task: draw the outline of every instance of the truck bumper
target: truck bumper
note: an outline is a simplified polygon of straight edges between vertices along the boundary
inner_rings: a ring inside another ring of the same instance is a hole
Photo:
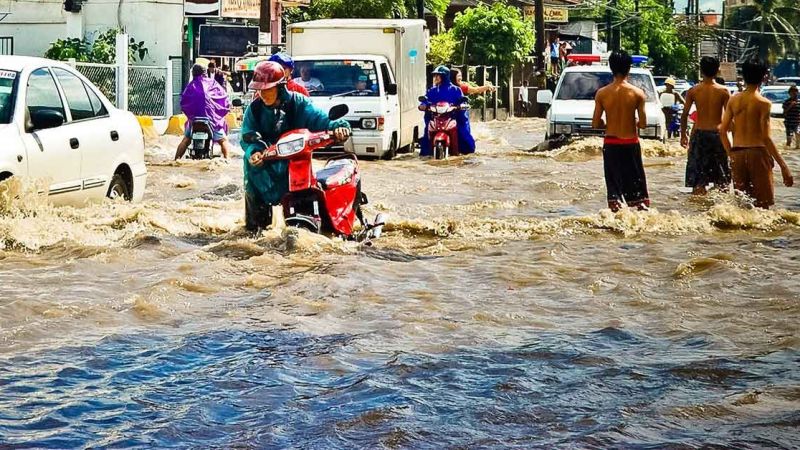
[[[391,134],[387,132],[367,132],[356,130],[354,130],[352,138],[356,154],[359,156],[366,156],[381,157],[389,148],[391,140]]]

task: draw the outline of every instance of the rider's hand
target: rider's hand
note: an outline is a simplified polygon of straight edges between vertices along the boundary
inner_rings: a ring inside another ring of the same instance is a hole
[[[350,129],[344,127],[340,127],[333,130],[334,137],[337,142],[343,142],[347,140],[349,138],[350,134]]]
[[[680,145],[685,148],[688,148],[689,140],[688,142],[688,137],[684,134],[683,136],[682,134],[680,141]]]
[[[264,160],[263,159],[264,155],[263,152],[254,152],[249,159],[249,162],[251,166],[255,167],[259,167],[263,164]]]

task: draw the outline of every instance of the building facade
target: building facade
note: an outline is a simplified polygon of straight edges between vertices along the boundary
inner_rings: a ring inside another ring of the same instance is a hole
[[[0,36],[14,38],[14,54],[29,56],[42,56],[56,39],[75,38],[86,38],[91,41],[96,36],[112,28],[122,29],[138,42],[143,40],[149,53],[141,63],[164,65],[170,56],[181,56],[183,29],[183,0],[82,0],[73,0],[73,5],[79,4],[77,12],[65,11],[63,0],[11,0],[6,10],[0,12],[9,13],[0,23]]]

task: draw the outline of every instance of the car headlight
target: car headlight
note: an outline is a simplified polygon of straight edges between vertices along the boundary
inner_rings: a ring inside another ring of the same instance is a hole
[[[374,118],[363,118],[365,119],[361,119],[361,128],[366,129],[376,129],[377,127],[377,120]]]
[[[639,131],[640,132],[640,136],[645,137],[657,137],[657,135],[658,127],[654,126],[649,126]]]
[[[554,129],[554,134],[572,134],[572,125],[570,124],[555,124]]]
[[[300,152],[304,147],[304,138],[300,137],[302,138],[291,140],[292,141],[280,142],[277,145],[277,151],[279,156],[288,156]]]

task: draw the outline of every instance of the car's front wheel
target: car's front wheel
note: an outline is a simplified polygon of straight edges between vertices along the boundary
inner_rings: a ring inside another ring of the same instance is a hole
[[[129,187],[124,178],[119,174],[115,174],[112,179],[107,193],[107,197],[113,200],[120,198],[130,201],[132,197]]]

